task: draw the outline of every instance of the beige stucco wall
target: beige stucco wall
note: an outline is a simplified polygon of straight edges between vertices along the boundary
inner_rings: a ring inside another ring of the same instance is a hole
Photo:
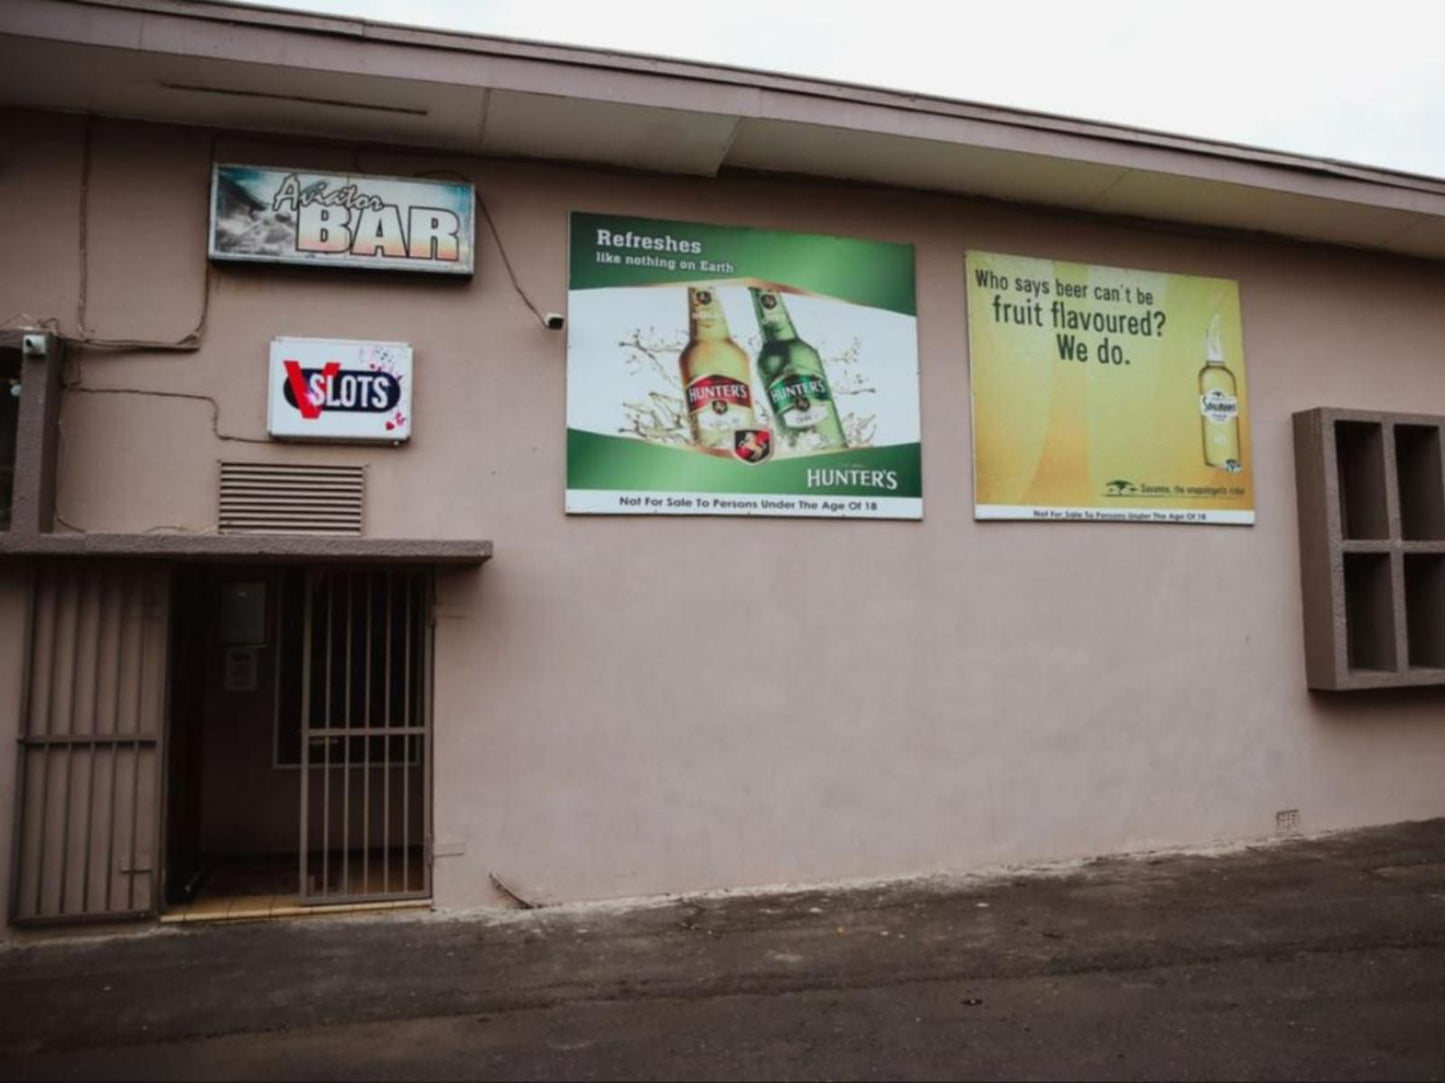
[[[0,888],[0,901],[8,914],[14,832],[11,818],[15,804],[18,711],[24,658],[21,647],[27,627],[27,568],[20,563],[0,567],[0,646],[0,713],[0,789],[0,810],[4,810],[0,830],[0,873],[4,881]]]
[[[491,237],[481,230],[473,282],[273,267],[213,267],[204,348],[194,353],[83,356],[83,386],[156,389],[214,396],[223,433],[264,437],[267,342],[278,335],[410,340],[416,350],[415,437],[405,449],[269,446],[217,441],[205,402],[71,392],[65,401],[59,510],[86,530],[214,529],[218,459],[367,463],[370,534],[492,538],[497,557],[483,569],[441,575],[436,640],[436,772],[437,902],[450,908],[495,901],[488,872],[537,899],[565,900],[727,886],[916,873],[1271,834],[1276,810],[1297,808],[1306,831],[1445,815],[1445,692],[1320,696],[1304,688],[1290,413],[1319,404],[1444,414],[1445,267],[1378,255],[1073,217],[991,203],[790,179],[683,179],[503,161],[480,162],[221,134],[213,148],[219,160],[401,174],[442,167],[467,171],[495,219],[520,280],[541,309],[565,309],[567,212],[591,210],[878,238],[917,245],[926,517],[923,523],[566,517],[563,511],[565,336],[541,329],[511,288]],[[1248,358],[1258,519],[1254,528],[973,522],[963,254],[970,248],[1239,279]],[[100,122],[95,129],[89,240],[89,329],[105,337],[179,338],[200,311],[211,135],[200,131]],[[11,253],[0,265],[0,307],[75,324],[82,121],[73,117],[10,115],[0,205]],[[14,662],[0,657],[0,697],[15,702]]]

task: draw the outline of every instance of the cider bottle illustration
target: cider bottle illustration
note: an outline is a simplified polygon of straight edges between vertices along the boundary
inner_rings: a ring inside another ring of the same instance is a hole
[[[1242,468],[1239,434],[1237,391],[1235,377],[1226,366],[1222,341],[1221,317],[1216,313],[1209,325],[1205,340],[1205,364],[1199,374],[1200,407],[1204,461],[1211,467],[1238,473]]]
[[[679,360],[691,432],[694,442],[705,451],[723,454],[733,453],[735,430],[755,428],[747,354],[731,339],[726,316],[715,290],[709,287],[688,287],[690,335]]]
[[[776,430],[789,445],[811,451],[843,449],[847,446],[845,434],[820,357],[816,349],[798,337],[781,295],[772,289],[750,287],[757,319],[765,341],[757,357],[758,375],[777,421]]]

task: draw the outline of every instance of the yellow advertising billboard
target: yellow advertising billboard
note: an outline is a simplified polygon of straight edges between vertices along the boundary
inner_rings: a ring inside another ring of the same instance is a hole
[[[976,519],[1111,521],[1249,525],[1254,519],[1248,401],[1237,283],[1233,281],[972,251],[966,255],[967,303],[973,413],[975,508]]]

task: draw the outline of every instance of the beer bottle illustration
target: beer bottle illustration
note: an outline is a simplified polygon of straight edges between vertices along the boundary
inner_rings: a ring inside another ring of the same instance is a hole
[[[1205,364],[1199,374],[1200,404],[1204,460],[1208,466],[1232,472],[1242,471],[1239,435],[1237,390],[1234,376],[1225,365],[1220,315],[1216,314],[1210,322],[1205,340]]]
[[[699,447],[709,452],[729,455],[733,452],[735,430],[755,428],[747,354],[731,339],[727,320],[715,290],[709,287],[688,287],[690,333],[688,342],[679,359],[692,438]]]
[[[757,319],[765,341],[757,357],[758,375],[776,419],[775,427],[779,435],[789,446],[810,451],[846,449],[846,439],[820,356],[813,347],[798,337],[781,295],[773,289],[750,288]]]

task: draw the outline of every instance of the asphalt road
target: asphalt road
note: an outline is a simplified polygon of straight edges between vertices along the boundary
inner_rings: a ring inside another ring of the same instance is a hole
[[[642,907],[580,907],[461,919],[398,916],[176,929],[122,938],[36,943],[0,953],[0,1078],[224,1078],[713,1079],[1034,1078],[1445,1079],[1445,819],[1278,844],[1227,854],[1105,860],[1051,873],[900,883],[859,889],[673,900]]]

